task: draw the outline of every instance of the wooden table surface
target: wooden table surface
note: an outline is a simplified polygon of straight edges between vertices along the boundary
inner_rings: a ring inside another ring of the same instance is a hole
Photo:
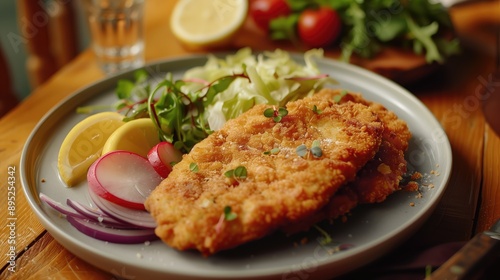
[[[486,90],[485,81],[490,79],[494,69],[494,41],[477,22],[477,18],[498,17],[500,13],[500,1],[488,2],[456,7],[451,10],[458,34],[474,45],[466,45],[463,53],[437,69],[432,74],[405,86],[429,108],[444,127],[452,147],[453,161],[452,173],[448,188],[434,213],[409,242],[419,241],[419,246],[430,246],[455,241],[466,241],[476,233],[487,229],[500,215],[500,139],[485,121],[479,102],[482,90]],[[30,133],[43,115],[64,98],[82,87],[105,77],[98,67],[90,51],[86,50],[44,84],[35,89],[21,104],[0,120],[0,159],[1,221],[0,256],[2,267],[0,278],[25,279],[114,279],[113,275],[92,266],[76,257],[55,241],[44,229],[32,211],[24,195],[19,177],[21,172],[19,163],[22,149]],[[191,53],[180,45],[173,37],[169,29],[169,17],[174,1],[147,0],[145,23],[146,57],[148,61]],[[245,29],[234,41],[234,49],[247,45],[261,49],[287,46],[259,39],[255,41],[256,35]],[[10,250],[9,235],[9,224],[15,216],[15,272],[9,271]],[[15,189],[15,207],[8,209],[8,190],[12,185]],[[14,216],[10,216],[6,210],[15,210]],[[327,54],[334,57],[336,53],[332,52]],[[414,75],[411,71],[404,74]]]

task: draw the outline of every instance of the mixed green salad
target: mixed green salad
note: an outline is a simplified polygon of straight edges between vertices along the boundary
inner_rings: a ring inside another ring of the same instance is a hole
[[[453,34],[453,28],[448,11],[439,2],[430,0],[313,0],[309,1],[301,0],[253,0],[255,9],[251,11],[251,15],[257,22],[261,22],[267,16],[265,23],[259,25],[268,25],[270,37],[277,40],[287,39],[296,42],[310,43],[317,47],[326,48],[328,44],[340,46],[342,52],[341,58],[347,62],[353,54],[368,58],[373,57],[385,46],[391,45],[411,49],[416,53],[424,55],[428,63],[436,62],[443,63],[448,57],[459,52],[459,41]],[[269,5],[275,5],[265,10],[254,10],[265,6],[256,2],[265,2]],[[331,41],[324,41],[328,36]],[[331,30],[341,30],[336,32]]]
[[[279,107],[284,106],[287,102],[301,98],[314,93],[326,84],[336,84],[334,79],[320,72],[315,62],[323,57],[323,51],[319,49],[308,50],[303,56],[303,64],[296,62],[287,51],[278,50],[254,54],[250,48],[242,48],[234,54],[221,58],[210,54],[206,63],[202,66],[192,68],[185,72],[182,78],[176,80],[170,72],[162,80],[155,82],[145,70],[136,71],[134,80],[119,80],[116,92],[119,100],[114,106],[115,109],[124,112],[127,120],[150,117],[158,128],[161,140],[173,143],[176,148],[184,152],[189,152],[194,145],[222,126],[227,120],[235,118],[255,105],[265,103]]]

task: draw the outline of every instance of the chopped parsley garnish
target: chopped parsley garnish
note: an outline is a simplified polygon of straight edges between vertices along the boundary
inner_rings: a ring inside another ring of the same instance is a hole
[[[280,148],[274,148],[272,149],[263,153],[266,155],[271,155],[278,154],[280,152]]]
[[[276,109],[276,107],[272,107],[274,108],[268,108],[264,110],[264,116],[268,118],[272,118],[275,122],[280,122],[288,113],[288,111],[283,107]]]
[[[223,211],[224,213],[224,220],[229,221],[231,221],[237,218],[237,214],[233,212],[231,206],[225,206]]]
[[[312,111],[313,109],[313,112],[317,114],[321,114],[323,112],[319,109],[318,109],[316,105],[314,105]]]
[[[233,178],[237,180],[239,179],[243,179],[247,178],[247,169],[243,166],[239,166],[234,169],[229,170],[224,173],[224,177],[225,176],[229,178]]]
[[[197,164],[195,163],[190,163],[189,167],[190,171],[195,172],[193,173],[197,173],[199,170],[199,168]]]
[[[318,158],[322,156],[322,150],[320,146],[320,141],[318,140],[314,140],[312,144],[311,149],[308,149],[306,145],[304,144],[299,145],[296,149],[296,151],[297,155],[303,158],[309,157],[307,156],[311,153],[313,157]]]
[[[347,96],[347,92],[346,90],[342,90],[339,95],[334,96],[334,101],[335,103],[339,103],[346,94]]]
[[[317,158],[321,157],[322,155],[322,150],[320,146],[320,141],[318,140],[314,140],[312,144],[311,150],[310,150],[313,156]]]
[[[308,153],[308,149],[306,145],[304,144],[299,145],[296,149],[296,152],[298,156],[303,157],[303,158],[306,157],[307,153]]]

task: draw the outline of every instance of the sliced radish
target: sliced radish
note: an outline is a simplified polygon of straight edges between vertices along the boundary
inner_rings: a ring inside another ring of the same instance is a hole
[[[149,152],[147,156],[148,160],[156,171],[162,178],[166,178],[172,170],[172,163],[178,163],[182,158],[182,153],[177,149],[169,142],[161,142],[154,146]]]
[[[147,159],[135,153],[126,151],[112,151],[102,156],[93,163],[88,171],[87,177],[89,188],[101,197],[109,201],[131,209],[145,210],[144,205],[145,200],[150,193],[163,180],[158,174]]]
[[[157,239],[153,229],[119,229],[104,227],[97,223],[86,219],[81,219],[70,216],[66,216],[67,220],[78,230],[83,233],[93,238],[114,243],[130,244],[139,243],[150,241]]]
[[[152,216],[146,211],[142,210],[138,210],[125,207],[119,205],[111,202],[101,197],[95,193],[89,188],[89,194],[92,200],[99,209],[114,219],[122,222],[131,224],[138,227],[149,229],[156,228],[156,223]]]

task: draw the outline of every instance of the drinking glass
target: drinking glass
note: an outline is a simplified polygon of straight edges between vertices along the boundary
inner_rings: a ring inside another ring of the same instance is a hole
[[[82,0],[84,8],[86,12],[87,20],[90,31],[92,48],[95,54],[98,63],[103,71],[108,74],[142,66],[144,62],[143,19],[145,0]]]

